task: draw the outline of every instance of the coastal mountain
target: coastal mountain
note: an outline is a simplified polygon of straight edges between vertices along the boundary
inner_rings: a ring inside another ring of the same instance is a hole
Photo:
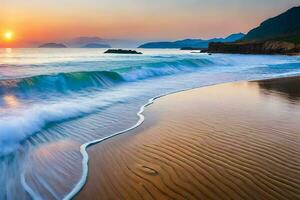
[[[140,41],[121,39],[107,39],[95,36],[96,37],[92,36],[93,37],[80,37],[74,38],[66,42],[66,43],[69,47],[80,48],[89,44],[95,43],[98,44],[106,44],[112,47],[122,48],[124,47],[129,48],[138,46],[141,42]]]
[[[80,48],[111,48],[111,46],[107,44],[93,43],[89,43],[85,45]]]
[[[238,40],[244,37],[245,35],[242,33],[236,33],[238,34],[233,34],[225,38],[215,38],[207,40],[199,39],[190,39],[180,40],[172,42],[152,42],[141,45],[139,48],[187,48],[185,47],[194,48],[207,48],[209,43],[212,42],[233,42]]]
[[[300,5],[299,7],[295,7],[290,9],[282,14],[272,18],[265,21],[258,27],[250,31],[243,39],[245,41],[257,41],[273,39],[279,38],[278,39],[282,38],[282,39],[294,37],[300,39]]]
[[[239,40],[243,38],[245,35],[244,33],[235,33],[237,34],[232,34],[230,35],[221,42],[234,42]]]
[[[39,48],[67,48],[67,46],[61,43],[47,43],[40,45]]]
[[[82,47],[87,45],[88,44],[96,43],[99,44],[97,43],[103,44],[104,42],[104,40],[102,38],[98,37],[77,37],[79,38],[75,38],[67,42],[68,45],[72,47]]]
[[[229,43],[219,42],[211,42],[209,45],[208,52],[213,53],[231,53],[254,54],[300,54],[300,7],[294,7],[283,13],[275,17],[269,19],[265,21],[258,27],[248,32],[248,34],[240,40],[233,42]]]

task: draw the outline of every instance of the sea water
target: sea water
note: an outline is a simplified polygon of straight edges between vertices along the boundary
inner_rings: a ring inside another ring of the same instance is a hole
[[[105,49],[0,49],[0,199],[69,199],[84,185],[87,171],[86,165],[88,160],[85,149],[88,144],[99,141],[134,127],[142,122],[141,114],[137,115],[140,110],[151,98],[193,88],[234,81],[251,80],[300,75],[300,57],[287,56],[203,54],[177,50],[151,50],[139,49],[145,54],[141,55],[122,55],[104,54]]]

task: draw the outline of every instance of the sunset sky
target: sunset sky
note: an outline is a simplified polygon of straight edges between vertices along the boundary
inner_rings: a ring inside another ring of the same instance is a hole
[[[8,41],[16,46],[22,46],[39,42],[62,41],[81,36],[97,36],[105,38],[119,38],[139,40],[158,40],[190,38],[201,38],[220,37],[237,32],[246,32],[250,29],[256,26],[263,20],[278,14],[293,6],[299,6],[299,0],[190,0],[50,0],[1,0],[0,13],[0,31],[2,36],[1,43],[5,42],[3,35],[9,31],[13,33],[13,41]]]

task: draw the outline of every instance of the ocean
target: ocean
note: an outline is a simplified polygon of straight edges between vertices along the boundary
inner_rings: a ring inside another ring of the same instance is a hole
[[[69,199],[79,191],[86,179],[88,157],[85,150],[87,146],[117,134],[121,134],[143,122],[142,112],[146,104],[152,103],[153,98],[188,89],[229,82],[248,80],[255,80],[300,75],[300,57],[292,56],[248,55],[202,54],[186,51],[163,49],[150,50],[140,49],[144,55],[118,55],[104,54],[105,49],[0,49],[0,195],[0,199]]]

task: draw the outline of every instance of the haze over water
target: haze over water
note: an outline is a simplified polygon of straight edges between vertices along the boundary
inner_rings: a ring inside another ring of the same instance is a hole
[[[14,39],[8,44],[0,37],[0,47],[36,47],[43,43],[50,42],[65,42],[74,38],[82,36],[97,36],[103,38],[122,38],[141,41],[174,40],[189,38],[205,38],[222,37],[235,33],[242,32],[246,33],[251,29],[257,26],[264,20],[299,4],[299,0],[286,0],[282,1],[266,0],[227,0],[225,4],[223,0],[212,0],[208,1],[198,0],[125,0],[121,2],[117,0],[106,1],[92,0],[83,1],[79,0],[41,1],[43,0],[2,0],[0,10],[0,32],[1,36],[7,30],[14,32]]]

